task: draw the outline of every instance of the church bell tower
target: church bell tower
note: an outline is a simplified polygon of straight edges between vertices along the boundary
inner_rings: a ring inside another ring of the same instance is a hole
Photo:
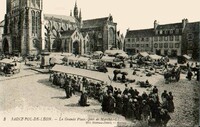
[[[41,50],[42,40],[41,35],[42,35],[41,31],[42,27],[41,21],[42,23],[42,12],[43,0],[7,0],[6,7],[7,7],[6,11],[5,20],[6,21],[5,26],[4,36],[6,36],[2,38],[6,38],[8,40],[10,47],[10,53],[19,53],[22,55],[34,54],[37,55]]]

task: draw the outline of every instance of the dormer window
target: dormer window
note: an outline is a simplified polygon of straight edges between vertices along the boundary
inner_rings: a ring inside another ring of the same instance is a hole
[[[164,31],[160,30],[160,34],[163,34],[163,32]]]
[[[171,28],[170,33],[171,34],[173,34],[173,30]]]

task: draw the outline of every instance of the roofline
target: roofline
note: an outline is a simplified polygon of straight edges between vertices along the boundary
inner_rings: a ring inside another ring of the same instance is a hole
[[[145,29],[141,29],[133,30],[129,30],[126,32],[131,32],[140,31],[144,30],[142,31],[149,30],[155,30],[152,28],[149,28]]]
[[[108,18],[110,17],[103,17],[101,18],[96,18],[83,20],[83,23],[85,21],[96,20]]]

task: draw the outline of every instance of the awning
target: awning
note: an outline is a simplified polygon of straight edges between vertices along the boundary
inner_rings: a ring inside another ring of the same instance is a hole
[[[96,51],[92,54],[97,55],[103,54],[103,52],[101,51]]]
[[[122,50],[107,50],[106,49],[105,54],[112,55],[121,54],[126,53]]]
[[[76,60],[82,62],[86,62],[91,58],[84,57],[80,57]]]
[[[14,62],[14,60],[12,59],[2,59],[4,60],[0,60],[0,64],[1,63],[9,64]]]
[[[103,56],[101,59],[102,61],[107,62],[114,62],[112,61],[116,58],[115,57]]]
[[[110,81],[108,77],[109,75],[104,73],[93,71],[87,70],[85,69],[75,68],[67,66],[60,65],[56,65],[50,70],[52,71],[66,73],[68,74],[80,76],[88,78],[95,80],[108,82]]]
[[[146,52],[140,52],[139,54],[144,57],[146,57],[150,55]]]
[[[191,60],[191,57],[185,54],[185,55],[182,56],[189,60],[190,58]]]
[[[150,58],[154,60],[157,60],[163,58],[161,56],[154,54],[156,55],[149,55]]]
[[[123,54],[119,54],[116,56],[125,57],[123,58],[128,58],[128,55],[125,53],[121,53]]]

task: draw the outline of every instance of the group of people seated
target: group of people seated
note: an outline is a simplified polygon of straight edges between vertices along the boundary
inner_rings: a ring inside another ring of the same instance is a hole
[[[132,87],[129,88],[126,84],[124,92],[123,90],[123,92],[115,88],[113,91],[112,87],[109,87],[106,93],[104,93],[102,104],[102,111],[110,113],[116,113],[122,115],[126,118],[130,120],[141,120],[147,123],[148,126],[166,126],[168,122],[171,118],[169,114],[169,112],[174,112],[174,109],[173,96],[171,92],[167,93],[167,91],[164,91],[161,96],[162,100],[162,104],[160,101],[158,94],[158,90],[156,86],[152,89],[152,90],[149,95],[145,92],[143,92],[141,96],[137,89],[133,89]]]
[[[60,87],[64,89],[65,89],[66,94],[66,98],[68,98],[72,97],[73,93],[74,95],[76,91],[77,92],[81,93],[81,97],[80,102],[84,102],[85,103],[80,105],[88,105],[87,100],[86,102],[88,96],[99,100],[100,102],[101,100],[101,96],[99,95],[102,95],[103,91],[106,87],[105,83],[101,81],[97,81],[83,77],[74,75],[66,74],[57,72],[53,72],[55,73],[50,74],[49,80],[55,85]],[[82,100],[85,99],[84,101]]]

